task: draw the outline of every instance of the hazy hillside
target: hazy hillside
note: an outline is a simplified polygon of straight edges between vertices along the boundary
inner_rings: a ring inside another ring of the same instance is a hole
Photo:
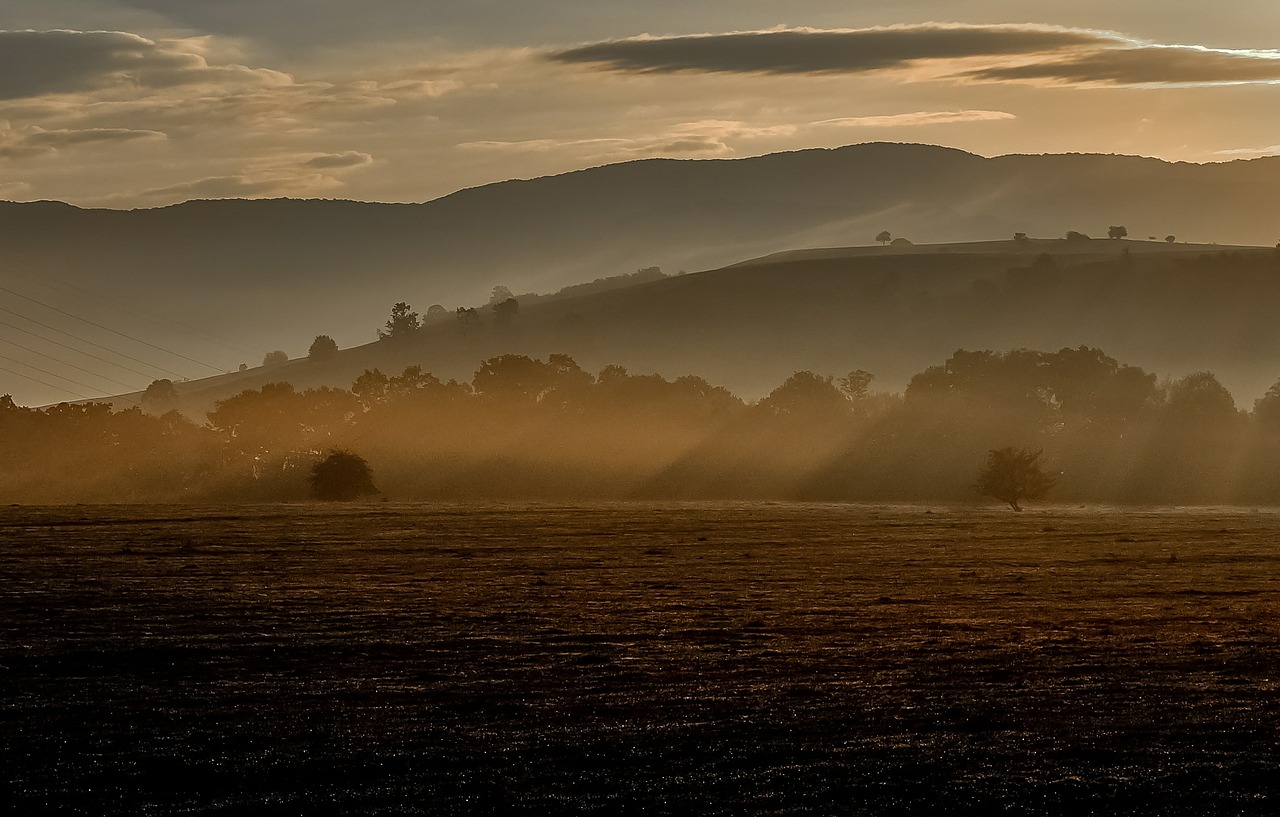
[[[1280,158],[1194,166],[1133,157],[1078,155],[982,157],[951,149],[914,145],[872,144],[732,160],[644,160],[539,179],[492,184],[415,206],[332,201],[201,201],[141,211],[83,210],[59,203],[0,204],[0,239],[6,249],[0,267],[8,289],[209,365],[170,356],[168,369],[193,378],[261,361],[262,352],[276,347],[300,356],[315,335],[326,332],[344,346],[367,342],[394,301],[407,300],[417,307],[483,303],[492,285],[543,293],[568,284],[660,264],[668,273],[717,267],[747,258],[800,248],[868,244],[881,229],[921,242],[999,238],[1021,231],[1034,236],[1060,236],[1071,229],[1102,237],[1109,225],[1124,224],[1133,238],[1171,234],[1188,241],[1272,244],[1280,222]],[[669,282],[652,290],[683,304],[714,296],[721,314],[751,313],[753,302],[727,303],[759,285],[739,270]],[[637,364],[666,365],[682,329],[635,318],[655,338]],[[67,330],[71,319],[5,294],[4,306]],[[596,317],[621,306],[606,298],[576,313]],[[717,357],[710,349],[681,363],[691,371]],[[143,309],[154,318],[147,324],[136,323],[126,310]],[[547,321],[572,322],[569,308],[560,306]],[[822,334],[794,341],[823,349]],[[96,328],[70,329],[93,338]],[[832,309],[847,293],[826,300]]]
[[[1207,368],[1218,374],[1246,407],[1280,376],[1280,258],[1273,249],[1234,250],[1192,245],[1103,240],[1075,243],[1058,240],[906,248],[833,250],[783,254],[708,272],[684,275],[594,294],[542,301],[519,311],[505,327],[483,310],[480,324],[469,328],[451,317],[402,340],[380,341],[344,351],[324,365],[305,361],[180,385],[187,409],[197,414],[221,397],[280,379],[299,386],[348,386],[366,368],[394,374],[417,364],[443,378],[468,379],[483,359],[509,352],[541,357],[557,352],[569,353],[590,371],[615,362],[638,372],[700,375],[749,399],[761,396],[799,368],[840,375],[859,367],[877,374],[879,388],[901,389],[911,375],[946,358],[958,348],[995,349],[1096,346],[1126,362],[1172,377]]]

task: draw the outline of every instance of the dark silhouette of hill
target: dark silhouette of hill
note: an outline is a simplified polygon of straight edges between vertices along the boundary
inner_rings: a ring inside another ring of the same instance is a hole
[[[383,340],[340,351],[329,361],[295,360],[283,365],[178,385],[186,409],[198,415],[219,398],[284,379],[298,387],[347,386],[367,368],[393,375],[417,364],[441,378],[468,379],[481,360],[508,352],[541,357],[558,352],[569,354],[590,371],[611,363],[672,377],[694,372],[749,399],[759,397],[798,369],[839,375],[860,367],[877,375],[876,388],[901,389],[912,374],[960,349],[997,349],[1096,346],[1163,376],[1211,369],[1248,405],[1280,376],[1280,255],[1272,248],[1232,249],[1210,246],[1097,239],[1085,242],[1031,240],[900,248],[848,248],[785,253],[706,272],[677,276],[579,296],[545,298],[524,307],[504,325],[485,307],[471,326],[450,315],[400,339]]]
[[[1110,225],[1125,224],[1131,237],[1176,235],[1183,240],[1246,244],[1273,243],[1280,218],[1280,157],[1199,166],[1126,156],[1070,155],[982,157],[945,147],[877,143],[732,160],[643,160],[532,180],[494,183],[416,205],[311,200],[199,201],[145,211],[88,210],[50,202],[0,204],[4,270],[103,292],[201,331],[216,331],[263,350],[279,348],[299,357],[316,334],[329,334],[345,347],[371,340],[392,302],[409,301],[417,307],[482,303],[493,285],[507,285],[514,293],[540,291],[660,264],[668,272],[722,267],[741,259],[807,247],[870,244],[881,229],[923,244],[1014,234],[1060,238],[1068,229],[1102,237]],[[712,275],[685,278],[576,307],[546,305],[546,324],[565,334],[577,314],[596,322],[611,310],[650,342],[636,364],[666,365],[669,340],[699,331],[711,336],[716,323],[681,329],[679,316],[708,309],[728,320],[755,320],[751,299],[731,304],[739,293],[759,290],[755,272],[739,267]],[[259,361],[175,336],[164,344],[227,369]],[[649,298],[671,299],[667,314],[638,316]],[[91,308],[53,293],[48,301],[78,313]],[[910,261],[872,263],[872,279]],[[944,262],[936,269],[970,268],[971,260]],[[828,285],[814,282],[810,295]]]

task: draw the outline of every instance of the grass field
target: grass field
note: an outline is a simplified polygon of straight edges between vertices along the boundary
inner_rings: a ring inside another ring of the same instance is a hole
[[[1270,511],[1037,508],[1020,515],[998,510],[800,504],[370,505],[341,506],[7,508],[0,510],[0,778],[19,814],[251,813],[422,814],[524,813],[885,814],[1027,813],[1280,814],[1280,516]]]

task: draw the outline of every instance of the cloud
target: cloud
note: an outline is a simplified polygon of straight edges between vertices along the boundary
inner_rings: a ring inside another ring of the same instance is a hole
[[[320,169],[329,169],[333,170],[348,169],[366,166],[372,164],[374,158],[369,154],[350,150],[340,153],[321,154],[310,158],[301,163],[306,167]]]
[[[210,65],[203,52],[207,44],[200,39],[154,41],[128,32],[55,30],[51,31],[0,31],[0,100],[37,97],[49,94],[101,91],[108,88],[153,89],[204,83],[254,85],[282,85],[291,81],[288,75],[273,70],[234,65]]]
[[[519,153],[539,153],[564,149],[606,147],[611,148],[630,144],[631,140],[618,138],[574,139],[544,139],[512,140],[508,141],[498,140],[478,140],[459,143],[457,147],[466,150],[474,150]]]
[[[0,184],[0,198],[15,196],[25,196],[30,192],[32,188],[30,184],[25,182],[5,182]]]
[[[1277,144],[1264,147],[1227,149],[1215,151],[1213,155],[1224,156],[1255,158],[1275,156],[1280,156],[1280,144]]]
[[[904,127],[926,125],[1011,120],[1017,118],[1014,114],[1002,111],[986,110],[963,110],[959,111],[925,111],[888,115],[876,115],[856,117],[845,117],[818,121],[811,124],[822,126],[877,128],[886,127]]]
[[[916,61],[1033,54],[1114,43],[1119,37],[1095,32],[1038,25],[999,25],[985,26],[931,23],[845,30],[794,29],[656,38],[647,36],[596,43],[551,53],[548,58],[561,63],[585,63],[616,71],[647,73],[684,71],[779,74],[859,73],[904,67]]]
[[[249,198],[275,197],[296,195],[309,196],[341,186],[340,182],[323,174],[297,175],[288,174],[276,175],[261,175],[252,173],[212,176],[173,185],[148,189],[132,195],[146,199],[184,200],[191,199]]]
[[[845,30],[791,29],[668,37],[645,36],[589,44],[546,54],[550,61],[567,64],[583,64],[609,71],[645,74],[687,72],[785,75],[862,74],[894,70],[927,69],[926,78],[996,82],[1031,82],[1045,84],[1160,85],[1201,85],[1280,82],[1280,51],[1211,49],[1199,46],[1154,44],[1112,32],[1029,24],[971,25],[945,22]]]
[[[1022,65],[998,66],[965,72],[964,77],[986,81],[1041,81],[1064,84],[1135,85],[1157,86],[1280,83],[1280,50],[1267,52],[1211,49],[1193,46],[1139,45],[1135,47],[1108,49],[1063,59],[1040,61]]]
[[[374,163],[374,156],[359,151],[349,150],[335,153],[287,155],[251,163],[239,172],[204,177],[190,181],[150,188],[126,196],[152,200],[163,200],[235,198],[255,198],[289,196],[316,196],[343,187],[343,182],[331,174],[368,166]]]
[[[627,138],[611,137],[584,139],[541,139],[506,141],[472,141],[459,144],[460,149],[515,153],[546,153],[569,150],[596,157],[633,158],[640,156],[714,156],[731,154],[735,151],[728,141],[792,136],[798,128],[791,125],[752,125],[739,121],[710,119],[680,123],[659,132]]]
[[[0,159],[19,158],[93,144],[132,142],[142,140],[164,140],[167,134],[153,130],[117,128],[58,129],[46,130],[36,125],[18,130],[12,130],[0,127]]]

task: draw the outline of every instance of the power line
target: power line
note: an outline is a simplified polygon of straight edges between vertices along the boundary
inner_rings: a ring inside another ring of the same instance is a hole
[[[76,292],[91,298],[96,302],[105,301],[132,315],[152,322],[157,325],[165,325],[197,339],[210,341],[240,352],[254,354],[262,354],[263,350],[253,350],[239,345],[219,336],[197,331],[180,323],[135,306],[129,305],[103,294],[56,279],[43,272],[38,276],[17,271],[9,261],[3,268],[5,272],[43,285],[56,290]]]
[[[34,370],[68,382],[91,391],[100,391],[95,387],[33,365],[25,362],[2,355],[0,355],[0,359],[22,366],[29,368]],[[54,388],[58,388],[63,391],[69,391],[74,394],[83,399],[94,399],[88,396],[80,394],[64,387],[59,387],[46,383],[44,384]]]
[[[221,374],[224,369],[164,348],[146,341],[78,316],[66,311],[4,287],[0,287],[0,291],[8,293],[14,296],[31,302],[50,310],[135,342],[210,369]]]
[[[52,356],[38,350],[23,345],[7,339],[0,339],[0,341],[48,359],[61,365],[66,366],[102,379],[130,390],[137,390],[137,387],[117,380]]]
[[[64,343],[43,336],[30,330],[4,321],[0,321],[0,326],[4,326],[66,349],[112,366],[149,378],[153,378],[152,374],[146,373],[79,349]],[[115,354],[121,354],[105,347],[98,347]],[[78,338],[82,342],[97,346],[90,341]],[[52,331],[62,331],[56,329]],[[31,319],[23,317],[27,320]]]
[[[166,368],[109,348],[103,345],[80,337],[74,334],[5,308],[0,306],[0,311],[28,321],[42,327],[112,353],[164,373],[183,378],[182,374]]]
[[[15,371],[6,367],[0,366],[0,371],[2,371],[51,388],[61,392],[68,392],[82,399],[92,399],[64,387],[55,385],[23,373]]]

